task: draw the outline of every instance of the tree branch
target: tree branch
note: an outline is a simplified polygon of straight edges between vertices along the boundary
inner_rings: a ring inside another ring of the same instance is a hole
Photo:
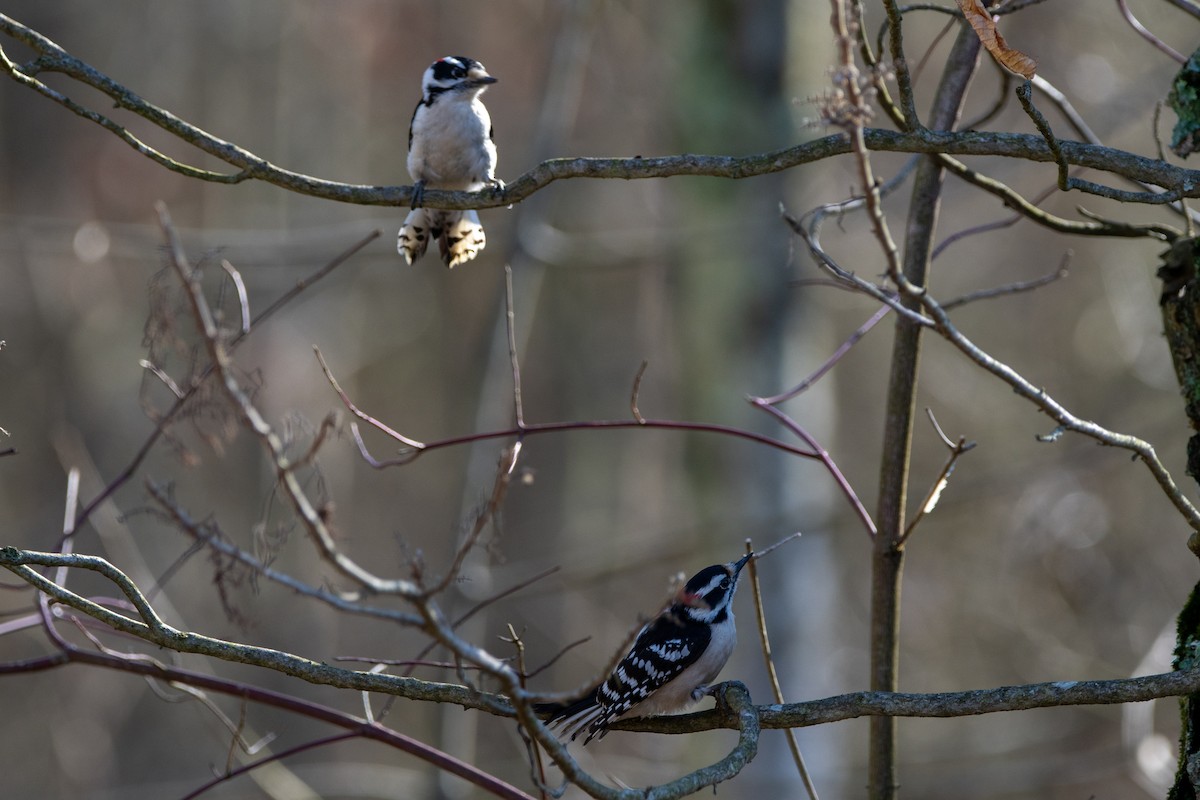
[[[1190,694],[1200,690],[1200,669],[1113,680],[1059,681],[944,693],[854,692],[814,701],[759,707],[761,724],[764,729],[813,726],[868,716],[951,718],[1049,707],[1121,704]],[[677,734],[733,727],[733,722],[716,709],[678,716],[624,720],[611,724],[611,729]]]
[[[0,67],[12,79],[114,133],[134,149],[167,168],[193,178],[226,184],[256,179],[301,194],[344,203],[398,207],[410,205],[413,195],[412,186],[376,186],[342,183],[321,179],[278,167],[262,157],[210,133],[153,104],[74,56],[45,36],[0,13],[0,32],[34,49],[40,55],[31,63],[18,66],[0,47]],[[500,190],[486,189],[475,193],[427,189],[421,202],[430,208],[477,209],[507,206],[522,201],[557,180],[578,178],[643,179],[691,175],[735,179],[766,175],[851,152],[850,138],[840,133],[791,147],[743,157],[688,154],[648,158],[563,158],[546,160]],[[1043,137],[1034,134],[936,131],[918,127],[908,133],[864,127],[863,136],[867,150],[915,153],[1011,157],[1040,162],[1055,162],[1055,155]],[[41,72],[57,72],[106,94],[117,106],[140,116],[166,132],[237,169],[233,173],[220,173],[185,165],[145,145],[120,124],[71,100],[35,78]],[[1062,160],[1071,165],[1088,167],[1171,190],[1171,197],[1200,197],[1200,171],[1181,168],[1162,161],[1099,145],[1058,140]],[[1135,202],[1168,202],[1144,193],[1127,193]],[[1072,187],[1092,192],[1093,184]]]

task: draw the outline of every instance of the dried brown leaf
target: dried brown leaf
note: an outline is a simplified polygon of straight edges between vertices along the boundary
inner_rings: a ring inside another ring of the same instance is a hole
[[[1031,79],[1036,71],[1037,63],[1035,59],[1015,49],[1009,47],[998,30],[992,16],[986,9],[981,0],[957,0],[959,8],[976,33],[983,45],[1004,68],[1027,79]]]

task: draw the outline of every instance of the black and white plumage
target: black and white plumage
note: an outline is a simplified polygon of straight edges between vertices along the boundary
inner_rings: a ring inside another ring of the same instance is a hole
[[[732,653],[736,642],[736,631],[732,603],[737,588],[740,571],[753,555],[747,555],[738,561],[707,567],[691,578],[668,609],[641,629],[632,647],[605,681],[586,695],[572,702],[541,704],[534,709],[573,740],[586,729],[585,745],[594,738],[605,736],[609,723],[626,716],[651,716],[680,710],[701,699]]]
[[[415,108],[409,130],[407,166],[415,188],[411,212],[398,232],[397,250],[410,264],[422,256],[431,242],[437,241],[442,259],[449,268],[473,259],[487,242],[476,211],[437,210],[420,208],[425,188],[476,192],[486,186],[502,188],[504,184],[495,177],[497,154],[490,117],[479,96],[496,81],[478,61],[460,56],[449,56],[437,60],[425,71],[422,82],[422,98]]]

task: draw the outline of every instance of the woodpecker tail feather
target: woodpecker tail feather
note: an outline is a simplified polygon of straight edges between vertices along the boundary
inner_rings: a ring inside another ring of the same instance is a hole
[[[584,741],[585,745],[598,735],[601,739],[607,732],[608,716],[598,700],[596,689],[582,697],[570,702],[535,704],[534,711],[546,720],[551,729],[557,729],[560,736],[574,740],[585,730],[589,731]]]
[[[431,241],[437,241],[442,261],[449,269],[473,259],[486,246],[486,237],[476,211],[445,211],[421,208],[411,211],[398,233],[397,249],[410,265],[423,255]]]
[[[410,266],[425,253],[430,239],[430,227],[425,209],[417,208],[410,212],[398,232],[397,249]]]
[[[464,212],[446,212],[438,232],[439,246],[443,261],[449,269],[473,259],[487,245],[484,230],[475,211],[469,210]]]

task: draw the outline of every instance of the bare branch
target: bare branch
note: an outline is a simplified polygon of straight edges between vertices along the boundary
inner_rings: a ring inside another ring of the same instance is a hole
[[[517,351],[515,328],[515,315],[513,291],[512,269],[509,264],[505,264],[505,280],[506,318],[507,339],[512,373],[514,410],[516,426],[519,430],[524,427],[524,417],[521,390],[521,380],[519,362]]]
[[[1038,278],[1027,281],[1017,282],[970,293],[946,302],[942,304],[942,308],[947,311],[972,302],[1031,291],[1067,277],[1069,273],[1069,264],[1073,255],[1072,251],[1068,250],[1064,254],[1057,269],[1053,272]]]
[[[1058,166],[1058,186],[1063,191],[1077,189],[1111,199],[1127,203],[1167,204],[1180,200],[1182,197],[1191,196],[1188,192],[1196,187],[1192,185],[1184,185],[1161,192],[1133,192],[1115,189],[1074,177],[1069,173],[1069,162],[1061,142],[1055,137],[1047,120],[1032,103],[1031,83],[1027,80],[1015,91],[1022,106],[1044,138]]]
[[[247,289],[239,271],[226,259],[222,259],[220,263],[222,268],[229,276],[235,286],[238,298],[241,315],[241,325],[240,334],[244,336],[249,333],[251,324],[251,317]]]
[[[1151,444],[1131,435],[1114,432],[1088,420],[1077,417],[1049,395],[1045,390],[1034,385],[1011,367],[983,351],[955,327],[942,306],[926,294],[922,299],[922,304],[928,314],[935,320],[938,332],[971,360],[1012,387],[1014,392],[1032,402],[1058,423],[1061,429],[1080,433],[1103,444],[1131,451],[1150,471],[1166,496],[1194,531],[1200,532],[1200,512],[1179,487],[1160,460]],[[1200,556],[1200,537],[1192,536],[1188,545]]]
[[[926,413],[936,433],[949,451],[948,457],[937,478],[932,484],[916,514],[906,527],[898,540],[899,545],[903,546],[920,522],[933,511],[955,468],[958,460],[963,454],[975,447],[976,443],[967,441],[963,436],[956,441],[951,441],[946,435],[934,416],[932,410],[927,408]]]
[[[208,529],[205,525],[194,520],[171,496],[167,489],[148,480],[146,486],[148,492],[178,529],[192,537],[193,541],[243,565],[252,571],[301,595],[310,597],[342,612],[373,617],[408,626],[421,626],[421,618],[411,613],[389,608],[369,606],[348,599],[342,595],[323,588],[314,587],[288,574],[272,568],[244,550],[222,539],[215,527]]]
[[[756,563],[759,554],[755,554],[750,537],[744,542],[747,554],[756,555],[749,562],[749,574],[758,625],[760,644],[776,704],[784,704],[784,698],[772,654],[765,618],[765,613]],[[790,727],[786,732],[787,741],[802,782],[810,798],[818,800],[818,794],[810,776],[794,732]]]
[[[164,204],[158,203],[158,209],[161,226],[167,239],[172,264],[181,283],[185,288],[197,326],[204,339],[210,361],[224,391],[244,422],[256,436],[270,457],[285,495],[307,531],[321,556],[346,576],[377,593],[416,597],[420,592],[412,582],[404,580],[387,580],[374,575],[340,551],[320,512],[312,505],[295,474],[294,465],[286,455],[284,444],[241,387],[231,367],[231,358],[210,310],[197,277],[189,267],[181,245]]]
[[[594,420],[570,422],[528,423],[513,428],[447,438],[426,443],[405,436],[358,408],[334,378],[319,349],[313,348],[327,379],[349,411],[372,426],[405,445],[409,449],[398,458],[387,460],[377,460],[371,455],[356,425],[351,422],[351,431],[365,461],[376,470],[410,464],[424,452],[499,438],[523,438],[534,435],[566,431],[589,430],[604,430],[618,428],[639,428],[714,433],[752,441],[805,458],[820,458],[815,453],[751,431],[716,424],[642,418],[633,420]]]
[[[813,726],[868,716],[912,717],[960,717],[1038,708],[1131,703],[1200,692],[1200,670],[1187,670],[1130,678],[1084,681],[1069,680],[955,692],[924,694],[892,692],[855,692],[807,702],[760,707],[761,724],[764,729]],[[733,727],[733,722],[717,709],[678,716],[622,720],[612,723],[611,729],[676,734]]]
[[[403,751],[474,784],[494,795],[511,800],[534,800],[531,796],[489,774],[446,753],[384,726],[355,717],[333,708],[244,683],[150,661],[130,659],[105,653],[87,651],[74,647],[57,637],[52,628],[46,628],[61,649],[52,656],[29,661],[30,671],[45,669],[70,663],[88,664],[200,688],[276,707],[345,729],[364,739],[379,742]],[[0,552],[0,559],[4,558],[10,548],[2,548]]]
[[[107,485],[81,510],[76,519],[76,528],[86,521],[96,509],[132,478],[159,439],[163,436],[170,423],[184,408],[188,400],[194,396],[213,369],[209,364],[193,384],[157,421],[157,425],[122,471]],[[296,285],[254,318],[251,323],[251,330],[255,329],[284,307],[302,292],[346,262],[355,254],[381,234],[377,229],[343,252],[312,275],[298,281]],[[231,351],[249,335],[240,333],[229,340],[228,347]],[[0,27],[5,19],[0,14]]]
[[[639,399],[641,383],[649,363],[648,360],[643,360],[634,378],[631,392],[630,403],[631,412],[635,420],[641,425],[645,425],[646,421],[639,409]]]
[[[876,525],[849,482],[828,452],[818,444],[814,437],[805,429],[789,416],[762,398],[751,397],[747,400],[756,407],[765,411],[803,440],[814,450],[858,516],[869,536],[874,537],[877,533]]]
[[[1175,50],[1150,31],[1137,19],[1129,8],[1126,0],[1117,0],[1118,7],[1122,15],[1131,28],[1156,48],[1181,65],[1187,63],[1187,57]]]
[[[294,755],[328,745],[356,738],[360,735],[353,731],[333,735],[305,742],[270,755],[249,764],[245,764],[233,769],[228,769],[184,796],[181,800],[194,800],[219,785],[249,772],[262,766],[279,761]]]
[[[1184,670],[1142,677],[1091,681],[1065,681],[936,694],[858,692],[807,702],[759,708],[763,728],[803,727],[871,715],[890,716],[953,717],[1044,707],[1125,703],[1200,692],[1200,670]],[[164,627],[162,640],[145,624],[114,613],[47,580],[27,565],[84,568],[99,572],[137,595],[136,587],[109,563],[95,557],[26,551],[0,547],[0,565],[45,592],[46,596],[70,606],[115,628],[175,649],[268,668],[319,684],[395,695],[421,701],[448,703],[508,716],[514,711],[503,696],[473,693],[460,686],[340,669],[277,651],[213,639]],[[676,733],[738,727],[733,715],[720,708],[686,715],[626,720],[613,723],[613,729]],[[228,684],[212,677],[158,664],[125,662],[116,668],[225,692],[243,694],[255,701],[273,693],[238,684],[239,691],[231,692]],[[5,672],[44,670],[73,660],[115,666],[101,654],[74,650],[68,658],[31,658],[20,670],[5,664]],[[295,705],[305,703],[295,698],[286,698]]]
[[[283,169],[236,145],[215,136],[154,105],[75,57],[44,36],[0,13],[0,32],[28,45],[41,55],[28,66],[15,65],[0,48],[0,66],[12,79],[109,130],[139,152],[170,170],[198,179],[226,183],[260,180],[297,193],[339,202],[397,207],[411,205],[413,187],[355,185],[320,179]],[[904,132],[864,128],[863,138],[866,149],[899,152],[1005,156],[1037,161],[1054,161],[1060,156],[1069,164],[1092,167],[1164,188],[1175,187],[1176,196],[1200,197],[1200,172],[1103,146],[1060,142],[1056,153],[1040,136],[1006,133],[933,131],[919,126],[911,93],[911,80],[903,55],[900,25],[901,12],[893,0],[886,0],[892,51],[905,118],[912,121]],[[572,178],[644,179],[688,175],[738,179],[778,172],[855,150],[846,135],[838,134],[790,148],[744,157],[687,154],[652,158],[566,158],[546,160],[500,190],[487,189],[477,192],[425,191],[422,201],[427,208],[478,209],[507,206],[522,201],[554,181]],[[76,103],[36,79],[39,72],[57,72],[103,92],[119,107],[137,114],[172,135],[233,167],[236,172],[218,173],[182,164],[145,145],[119,124]],[[1128,193],[1130,202],[1168,202],[1162,196]],[[1086,183],[1072,187],[1091,192],[1096,185]]]
[[[775,405],[794,398],[805,391],[820,379],[839,362],[844,355],[891,310],[891,306],[885,305],[879,309],[844,341],[824,363],[816,370],[791,389],[771,397],[759,398],[766,404]]]
[[[163,369],[147,359],[143,359],[138,362],[141,367],[149,372],[159,379],[178,400],[183,400],[187,395],[170,376]]]
[[[501,452],[498,462],[492,490],[486,502],[477,514],[470,530],[458,547],[451,565],[442,578],[430,588],[424,590],[422,596],[427,599],[445,590],[458,576],[468,554],[472,550],[490,521],[494,520],[499,513],[508,489],[512,474],[517,464],[522,443],[518,440]]]

